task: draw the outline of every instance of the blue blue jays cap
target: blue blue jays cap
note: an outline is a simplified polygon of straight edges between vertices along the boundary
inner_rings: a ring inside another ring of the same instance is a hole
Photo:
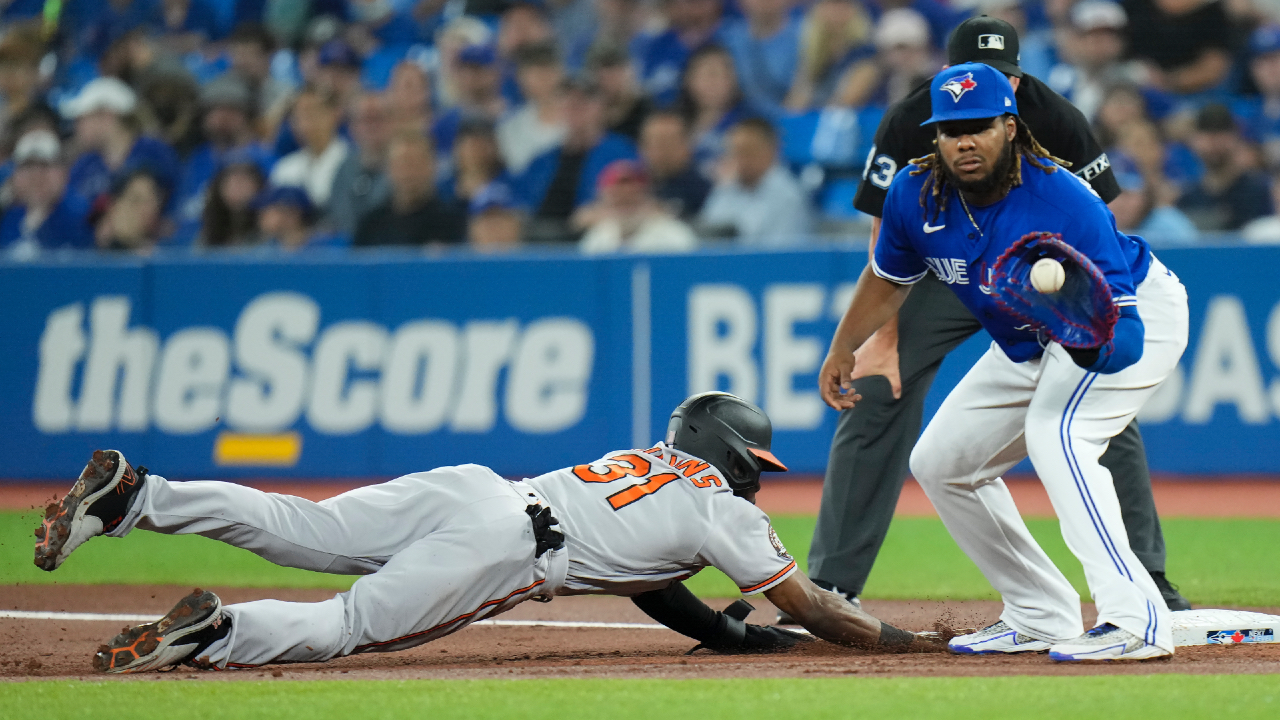
[[[314,213],[315,209],[304,189],[299,187],[291,186],[274,186],[266,189],[259,195],[253,205],[259,210],[274,205],[281,205],[298,209],[305,217],[309,217]]]
[[[1268,24],[1255,30],[1250,39],[1250,49],[1253,55],[1257,56],[1266,54],[1280,50],[1280,25]]]
[[[495,46],[487,44],[469,45],[461,50],[458,57],[459,61],[464,64],[480,66],[488,66],[494,64],[497,58]]]
[[[940,122],[998,117],[1007,113],[1018,115],[1017,104],[1013,88],[1005,74],[992,66],[982,63],[966,63],[947,68],[937,74],[931,83],[931,99],[933,114],[922,126]]]

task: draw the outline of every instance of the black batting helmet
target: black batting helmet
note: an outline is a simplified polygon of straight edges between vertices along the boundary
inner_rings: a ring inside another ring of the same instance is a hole
[[[772,429],[768,416],[759,408],[731,394],[722,392],[706,392],[691,396],[678,406],[671,416],[665,441],[667,445],[708,462],[718,470],[736,494],[758,489],[761,471],[787,471],[786,467],[770,452]]]

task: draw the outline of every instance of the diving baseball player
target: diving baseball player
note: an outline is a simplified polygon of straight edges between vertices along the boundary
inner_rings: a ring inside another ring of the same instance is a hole
[[[1173,654],[1169,612],[1157,587],[1130,548],[1110,472],[1098,462],[1112,438],[1121,432],[1178,362],[1188,338],[1186,289],[1152,254],[1145,240],[1119,233],[1107,206],[1081,179],[1058,166],[1020,120],[1014,90],[1004,74],[987,64],[971,63],[948,68],[933,78],[931,96],[937,151],[897,175],[890,188],[875,253],[838,328],[819,378],[824,399],[837,410],[852,407],[860,398],[852,389],[856,350],[899,308],[914,284],[932,272],[948,286],[995,340],[990,348],[947,397],[911,453],[910,466],[953,537],[1005,599],[1000,621],[978,632],[952,639],[948,646],[957,653],[1011,653],[1047,650],[1058,661],[1144,659]],[[995,301],[990,267],[1020,236],[1039,231],[1056,233],[1099,268],[1119,313],[1112,341],[1086,350],[1065,349],[1001,308]],[[1081,562],[1098,611],[1098,625],[1084,634],[1078,595],[1028,532],[1000,475],[1028,455],[1051,500],[1067,545]]]
[[[856,386],[863,399],[857,407],[841,413],[831,445],[818,520],[810,550],[808,570],[815,584],[855,599],[862,591],[890,525],[908,468],[909,453],[920,434],[926,396],[945,356],[982,328],[980,322],[941,281],[930,275],[916,285],[898,314],[860,349]],[[1089,183],[1108,202],[1121,192],[1106,157],[1082,113],[1036,78],[1018,67],[1019,39],[1015,28],[998,19],[981,15],[965,21],[953,32],[947,47],[949,64],[983,61],[1011,77],[1022,120],[1050,153],[1069,162],[1069,170]],[[1151,487],[1142,438],[1135,421],[1111,442],[1101,461],[1113,475],[1131,547],[1156,583],[1171,611],[1191,607],[1165,576],[1165,545]],[[884,211],[885,196],[894,177],[911,169],[909,160],[933,152],[934,130],[919,124],[932,114],[928,82],[885,113],[853,205],[874,217],[872,242]]]
[[[434,640],[525,601],[572,594],[601,593],[629,596],[651,617],[715,650],[734,652],[768,650],[792,645],[801,637],[776,628],[755,626],[707,608],[680,582],[705,567],[721,568],[745,594],[762,593],[819,637],[836,643],[904,645],[917,641],[913,634],[882,623],[808,581],[779,541],[766,515],[753,504],[761,472],[787,469],[770,453],[771,425],[762,410],[727,393],[704,393],[690,397],[673,412],[665,441],[648,449],[613,452],[598,460],[522,481],[509,481],[478,465],[444,467],[361,488],[318,503],[223,482],[173,482],[129,465],[118,451],[98,451],[62,504],[50,507],[37,533],[36,564],[46,570],[56,569],[76,547],[100,533],[119,538],[137,528],[170,534],[201,534],[251,551],[279,565],[330,573],[361,575],[349,591],[317,604],[267,600],[222,606],[215,594],[196,590],[159,621],[131,628],[100,648],[92,663],[103,672],[139,672],[185,663],[218,668],[247,668],[269,663],[322,661],[355,653],[400,650]]]

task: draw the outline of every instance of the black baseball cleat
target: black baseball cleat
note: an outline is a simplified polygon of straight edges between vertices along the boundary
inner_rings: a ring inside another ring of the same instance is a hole
[[[227,636],[231,626],[230,618],[222,613],[220,599],[212,592],[196,589],[182,600],[160,620],[129,628],[98,649],[91,661],[95,670],[108,673],[132,673],[150,671],[195,661],[214,642]]]
[[[60,503],[48,505],[41,527],[36,528],[35,564],[43,570],[52,571],[59,567],[75,549],[91,538],[111,531],[120,524],[146,478],[146,468],[140,467],[136,472],[119,451],[111,450],[96,450],[77,481]]]
[[[1178,588],[1167,579],[1164,572],[1149,572],[1167,606],[1170,611],[1182,611],[1191,609],[1191,603],[1179,592]]]

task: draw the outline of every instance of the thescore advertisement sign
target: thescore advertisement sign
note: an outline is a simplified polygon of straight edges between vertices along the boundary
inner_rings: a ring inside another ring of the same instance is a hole
[[[79,261],[0,265],[0,306],[7,351],[0,356],[0,438],[6,478],[52,478],[76,473],[90,449],[111,446],[172,477],[385,477],[446,464],[479,462],[507,474],[536,473],[661,438],[668,413],[686,394],[712,388],[736,392],[767,409],[775,425],[775,450],[795,471],[822,472],[836,416],[816,395],[816,372],[866,256],[857,249],[784,253],[708,253],[691,256],[587,258],[565,255],[502,258],[377,256],[304,260],[232,258]],[[1141,417],[1153,470],[1191,473],[1280,472],[1280,290],[1266,276],[1280,259],[1278,248],[1217,248],[1158,252],[1189,287],[1193,338],[1177,374],[1167,382]],[[990,342],[980,333],[943,363],[928,412]]]

